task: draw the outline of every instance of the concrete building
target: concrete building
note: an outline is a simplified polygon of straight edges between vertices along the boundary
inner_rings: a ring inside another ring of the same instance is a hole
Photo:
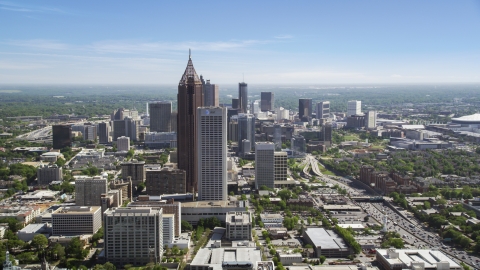
[[[132,183],[131,179],[126,180],[118,179],[116,180],[111,180],[110,183],[110,189],[114,190],[115,189],[121,190],[122,197],[122,201],[126,201],[127,200],[132,201],[133,194],[132,193]]]
[[[174,242],[175,236],[175,214],[163,214],[163,241],[164,245],[167,245]]]
[[[52,231],[54,236],[69,235],[95,234],[102,226],[102,215],[100,206],[72,206],[70,207],[61,207],[56,210],[52,213]]]
[[[97,126],[93,124],[87,124],[87,122],[84,126],[83,139],[86,141],[91,141],[93,142],[97,140]]]
[[[226,238],[229,240],[251,240],[252,230],[252,221],[251,217],[250,212],[246,211],[247,212],[228,212],[226,216]]]
[[[424,249],[420,250],[410,249],[397,249],[391,248],[389,249],[377,249],[376,256],[376,260],[381,268],[387,270],[405,269],[420,270],[430,269],[445,270],[459,270],[463,268],[440,250],[434,250]]]
[[[48,185],[53,181],[63,181],[63,175],[62,168],[57,166],[56,164],[52,165],[47,165],[41,164],[37,169],[37,181],[38,185]]]
[[[248,101],[248,87],[247,83],[243,82],[241,83],[239,83],[239,92],[238,97],[239,102],[238,110],[239,108],[239,113],[247,113]]]
[[[99,139],[99,143],[103,144],[108,143],[111,141],[110,136],[110,123],[108,122],[102,122],[98,124],[98,128],[97,130]]]
[[[172,132],[171,125],[172,103],[169,101],[160,101],[158,102],[151,102],[148,104],[149,108],[150,122],[150,132]]]
[[[362,114],[361,113],[361,101],[353,100],[349,101],[348,100],[347,107],[347,116],[358,115]]]
[[[83,176],[76,178],[75,183],[75,201],[77,206],[101,206],[101,194],[106,193],[108,189],[107,186],[107,179],[100,176],[90,177]]]
[[[204,81],[202,76],[200,76],[201,82],[202,80],[204,98],[204,102],[203,106],[208,107],[218,107],[219,105],[219,86],[215,84],[211,84],[209,80]]]
[[[155,196],[165,194],[186,193],[186,174],[184,170],[175,169],[168,167],[161,168],[159,167],[148,167],[146,170],[146,179],[145,183],[146,187],[146,192],[148,195]]]
[[[104,214],[104,255],[106,260],[116,265],[121,266],[127,264],[140,265],[144,265],[152,262],[156,264],[161,262],[164,244],[163,239],[163,214],[161,209],[155,209],[140,207],[128,207],[124,208],[118,208],[107,210]]]
[[[260,190],[260,187],[265,186],[269,188],[274,188],[274,171],[275,157],[274,159],[275,145],[270,142],[257,142],[255,148],[255,188]]]
[[[291,140],[291,144],[292,156],[296,157],[300,156],[304,156],[306,152],[306,141],[304,137],[300,135],[294,135]]]
[[[272,227],[283,227],[283,222],[284,218],[283,217],[281,214],[260,214],[260,218],[265,227],[269,228]]]
[[[287,171],[288,167],[287,162],[287,152],[274,152],[274,180],[275,182],[280,181],[286,181],[287,179]]]
[[[120,120],[114,120],[113,123],[113,136],[112,138],[114,142],[118,138],[123,136],[128,137],[133,141],[138,141],[139,137],[139,129],[141,125],[141,120],[135,118],[129,117],[125,117],[124,119]]]
[[[248,114],[240,113],[237,117],[238,128],[237,131],[238,132],[237,137],[236,137],[239,143],[238,146],[238,152],[241,153],[245,152],[249,152],[253,149],[243,149],[243,145],[240,142],[244,141],[242,140],[247,140],[251,142],[251,145],[254,145],[255,141],[255,118],[252,114]]]
[[[139,195],[137,201],[132,202],[127,205],[130,207],[149,207],[153,209],[162,209],[163,214],[175,214],[174,223],[174,233],[175,237],[180,236],[181,232],[181,228],[182,206],[181,202],[170,200],[162,200],[161,196],[157,196]]]
[[[242,212],[246,211],[246,206],[244,201],[216,201],[212,202],[202,201],[198,201],[194,202],[182,203],[181,220],[186,221],[195,226],[201,218],[206,219],[204,218],[216,217],[222,222],[226,222],[226,216],[228,212]]]
[[[198,141],[196,154],[197,166],[198,192],[199,200],[220,201],[227,199],[227,174],[226,170],[227,166],[226,162],[227,158],[227,139],[226,116],[226,107],[203,107],[197,109],[197,136]]]
[[[307,242],[307,243],[312,245],[315,251],[317,257],[322,256],[322,255],[328,258],[335,258],[346,257],[354,252],[350,249],[346,244],[343,239],[332,230],[326,230],[323,228],[308,228],[303,232],[303,237]]]
[[[121,165],[122,169],[122,179],[127,180],[130,176],[133,185],[135,186],[139,184],[140,183],[145,181],[146,173],[145,166],[145,162],[143,161],[132,160],[132,161],[122,163]]]
[[[26,206],[13,206],[10,205],[6,206],[0,206],[0,219],[3,218],[14,218],[25,226],[27,224],[33,221],[41,212],[41,208],[37,206],[32,207]]]
[[[177,133],[173,132],[149,132],[145,133],[145,143],[144,141],[145,146],[151,149],[173,148],[177,148]]]
[[[365,127],[368,129],[374,129],[376,126],[376,111],[373,111],[371,110],[367,112],[365,120]]]
[[[52,227],[48,224],[44,223],[38,224],[40,223],[32,223],[17,232],[17,235],[20,240],[27,242],[32,241],[35,236],[41,234],[45,235],[48,238],[52,233]]]
[[[312,112],[313,114],[312,107],[312,99],[308,98],[301,98],[303,99],[299,99],[299,117],[302,122],[308,122],[312,117]]]
[[[347,122],[346,127],[351,128],[361,128],[365,127],[366,122],[366,118],[365,115],[352,115],[347,117]]]
[[[316,105],[316,118],[319,119],[324,119],[329,118],[330,112],[330,102],[328,101],[321,101],[323,102],[318,102]]]
[[[275,107],[274,106],[274,93],[272,92],[261,92],[261,101],[260,108],[262,112],[269,111],[273,111]]]
[[[117,150],[120,151],[129,151],[130,149],[130,138],[128,137],[122,136],[117,138]]]

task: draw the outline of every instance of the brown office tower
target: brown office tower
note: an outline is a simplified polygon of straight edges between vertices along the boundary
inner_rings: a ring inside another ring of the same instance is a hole
[[[177,99],[178,99],[177,134],[178,168],[186,171],[186,188],[187,192],[197,192],[197,180],[196,169],[197,165],[195,152],[197,148],[196,137],[196,116],[198,107],[202,107],[204,98],[202,92],[202,83],[195,70],[192,61],[190,57],[185,71],[179,83]]]

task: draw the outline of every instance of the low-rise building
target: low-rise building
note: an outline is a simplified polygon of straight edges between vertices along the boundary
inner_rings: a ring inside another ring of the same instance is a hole
[[[352,250],[346,244],[343,239],[332,230],[326,230],[323,228],[308,228],[303,232],[303,237],[307,242],[307,243],[312,245],[315,250],[317,257],[321,256],[330,257],[334,257],[338,258],[342,257],[346,257],[351,254],[352,254]]]
[[[56,210],[52,214],[52,221],[53,235],[57,236],[62,235],[71,235],[94,234],[102,227],[102,215],[100,206],[72,206],[70,207],[61,207]]]
[[[156,196],[165,194],[186,193],[186,174],[185,170],[175,169],[167,167],[162,168],[158,167],[146,167],[146,179],[145,183],[146,189],[146,193],[149,195]]]
[[[22,229],[17,232],[17,235],[20,240],[27,242],[32,241],[35,235],[41,234],[45,235],[48,238],[52,233],[52,226],[46,223],[34,223],[28,225]]]
[[[261,220],[265,227],[282,227],[284,218],[283,217],[281,214],[272,214],[269,213],[265,214],[260,214],[260,216]]]
[[[222,223],[226,222],[226,216],[228,212],[241,212],[246,211],[246,206],[244,201],[216,201],[212,202],[206,201],[198,201],[194,202],[182,203],[181,220],[186,221],[193,225],[197,225],[197,223],[201,218],[206,219],[204,218],[217,217]]]
[[[42,164],[37,169],[37,181],[38,185],[48,185],[53,181],[63,181],[63,175],[62,168],[57,166],[56,164],[52,165],[48,165]]]
[[[433,269],[442,270],[459,270],[463,268],[453,260],[451,259],[440,250],[434,250],[424,249],[420,250],[408,249],[397,249],[391,248],[389,249],[377,249],[376,256],[377,261],[381,268],[386,270],[407,269],[407,268],[417,270]]]
[[[280,262],[284,265],[292,265],[298,263],[302,263],[303,257],[302,259],[302,254],[298,253],[290,253],[292,254],[286,253],[280,253],[278,255]]]
[[[226,235],[227,239],[232,240],[251,240],[252,230],[252,221],[251,217],[250,212],[246,211],[244,212],[228,212],[226,218],[226,228],[227,230]]]
[[[33,221],[41,212],[41,208],[36,206],[32,207],[26,206],[4,206],[0,207],[0,218],[14,218],[25,226],[27,224]]]

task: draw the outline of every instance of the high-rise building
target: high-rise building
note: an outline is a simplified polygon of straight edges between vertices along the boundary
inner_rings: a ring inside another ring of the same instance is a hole
[[[118,138],[117,139],[117,150],[120,151],[129,151],[130,149],[130,138],[128,137],[122,136]]]
[[[130,178],[134,186],[138,185],[140,183],[145,181],[146,174],[145,169],[145,163],[146,162],[142,161],[133,160],[129,162],[125,162],[121,164],[122,172],[122,179],[126,180]]]
[[[97,130],[99,139],[99,143],[109,143],[110,141],[110,135],[109,137],[110,129],[110,123],[106,122],[103,122],[98,124],[98,128]]]
[[[287,162],[287,152],[275,152],[274,155],[274,181],[286,181],[287,179],[287,167],[288,169]]]
[[[52,134],[53,148],[56,149],[61,149],[65,147],[71,147],[72,141],[71,135],[72,131],[72,129],[71,125],[53,125],[52,128]]]
[[[227,199],[227,130],[226,122],[227,114],[225,107],[202,107],[197,109],[197,135],[198,141],[196,154],[197,154],[198,195],[200,200],[217,200],[219,201]]]
[[[200,107],[197,112],[197,145],[198,177],[198,194],[199,200],[206,200],[221,201],[227,199],[227,110],[225,107]]]
[[[323,102],[318,102],[316,105],[316,118],[319,119],[324,119],[329,117],[330,111],[330,102],[328,101],[321,101]]]
[[[307,122],[311,119],[312,115],[312,99],[310,98],[302,98],[304,99],[299,99],[299,117],[302,122]]]
[[[237,110],[237,114],[239,111],[239,99],[237,98],[232,98],[232,108]]]
[[[260,114],[261,113],[260,104],[260,100],[255,100],[253,101],[252,102],[250,108],[250,113],[256,116]]]
[[[218,85],[214,84],[211,84],[209,80],[204,81],[202,76],[200,76],[202,83],[203,86],[204,102],[203,106],[208,107],[218,107],[219,105],[219,89]]]
[[[239,112],[243,113],[247,113],[248,101],[248,90],[247,83],[243,82],[241,83],[239,83],[239,96],[238,94],[239,102]]]
[[[133,141],[138,141],[139,137],[139,128],[141,124],[141,120],[137,120],[131,117],[126,117],[122,120],[114,120],[113,123],[113,141],[115,141],[120,137],[124,136],[128,137]]]
[[[55,164],[53,165],[40,165],[37,170],[37,184],[40,185],[48,185],[53,181],[62,181],[63,179],[62,167],[60,167]]]
[[[172,103],[168,101],[163,101],[159,102],[153,102],[149,103],[150,123],[150,132],[171,132],[171,125]]]
[[[349,101],[348,100],[347,107],[347,116],[358,115],[362,114],[361,113],[361,101],[353,100]]]
[[[175,132],[176,134],[177,130],[177,118],[178,114],[177,111],[172,111],[171,116],[171,132]]]
[[[274,159],[275,145],[271,142],[256,142],[255,145],[255,183],[256,189],[260,189],[263,186],[274,189],[274,167],[275,157]]]
[[[273,132],[273,136],[272,140],[275,145],[275,150],[277,151],[281,150],[282,146],[282,126],[278,124],[275,124],[273,127],[274,131]]]
[[[175,214],[167,214],[163,213],[163,241],[164,245],[168,245],[169,244],[174,243],[175,233]]]
[[[107,210],[104,214],[104,250],[106,260],[118,266],[122,266],[126,264],[143,265],[150,263],[160,263],[163,251],[163,214],[161,209],[154,209],[143,207],[127,207],[125,208],[116,208]]]
[[[185,170],[174,169],[167,167],[162,168],[158,167],[148,167],[146,170],[146,181],[145,179],[146,193],[152,196],[157,196],[165,194],[186,193],[185,186]]]
[[[240,143],[244,140],[247,140],[251,142],[251,145],[254,145],[255,141],[255,117],[251,114],[246,114],[243,113],[239,114],[237,119],[238,125],[238,134],[237,138],[239,143],[238,146],[239,153],[248,152],[252,149],[243,149],[243,145]]]
[[[197,190],[198,179],[197,181],[197,162],[196,158],[197,142],[196,138],[197,130],[196,120],[197,120],[197,107],[203,107],[203,95],[202,84],[194,68],[191,57],[189,58],[186,69],[180,80],[178,87],[178,107],[177,138],[178,168],[186,171],[186,186],[187,192],[195,193]]]
[[[376,126],[376,111],[372,110],[371,110],[367,112],[366,119],[365,118],[366,126],[364,126],[368,129],[374,129]]]
[[[87,123],[89,124],[85,124],[84,127],[83,136],[84,140],[89,141],[95,141],[97,138],[97,126],[93,124]]]
[[[289,120],[290,118],[290,111],[286,109],[285,109],[282,107],[281,107],[277,109],[277,121],[285,120]]]
[[[106,193],[108,189],[107,186],[107,179],[100,176],[93,177],[80,177],[75,180],[75,201],[77,206],[101,206],[101,194]]]
[[[300,135],[293,135],[291,139],[291,145],[292,155],[296,157],[304,155],[306,151],[306,142],[304,137]]]
[[[250,212],[246,211],[240,212],[228,212],[226,218],[226,238],[229,240],[251,240],[252,230],[252,220]]]
[[[270,111],[274,110],[274,93],[272,92],[261,92],[261,111]]]

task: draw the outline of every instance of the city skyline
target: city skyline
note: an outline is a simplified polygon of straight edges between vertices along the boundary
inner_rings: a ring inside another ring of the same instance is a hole
[[[439,83],[480,82],[480,50],[476,45],[479,41],[480,3],[473,1],[464,1],[453,4],[447,1],[424,2],[406,1],[399,3],[380,3],[373,1],[339,3],[322,1],[291,4],[286,2],[238,3],[212,2],[208,4],[189,1],[178,3],[167,3],[148,1],[132,5],[104,2],[95,4],[54,1],[39,2],[25,1],[19,3],[0,1],[0,23],[6,26],[0,39],[0,83],[11,83],[172,84],[177,83],[179,71],[183,70],[185,56],[190,47],[198,69],[203,75],[219,84],[233,84],[243,81],[251,84],[268,83],[299,83],[322,84],[353,83]],[[215,12],[216,16],[199,21],[189,15]],[[243,13],[249,20],[231,20]],[[185,14],[179,21],[177,14]]]

